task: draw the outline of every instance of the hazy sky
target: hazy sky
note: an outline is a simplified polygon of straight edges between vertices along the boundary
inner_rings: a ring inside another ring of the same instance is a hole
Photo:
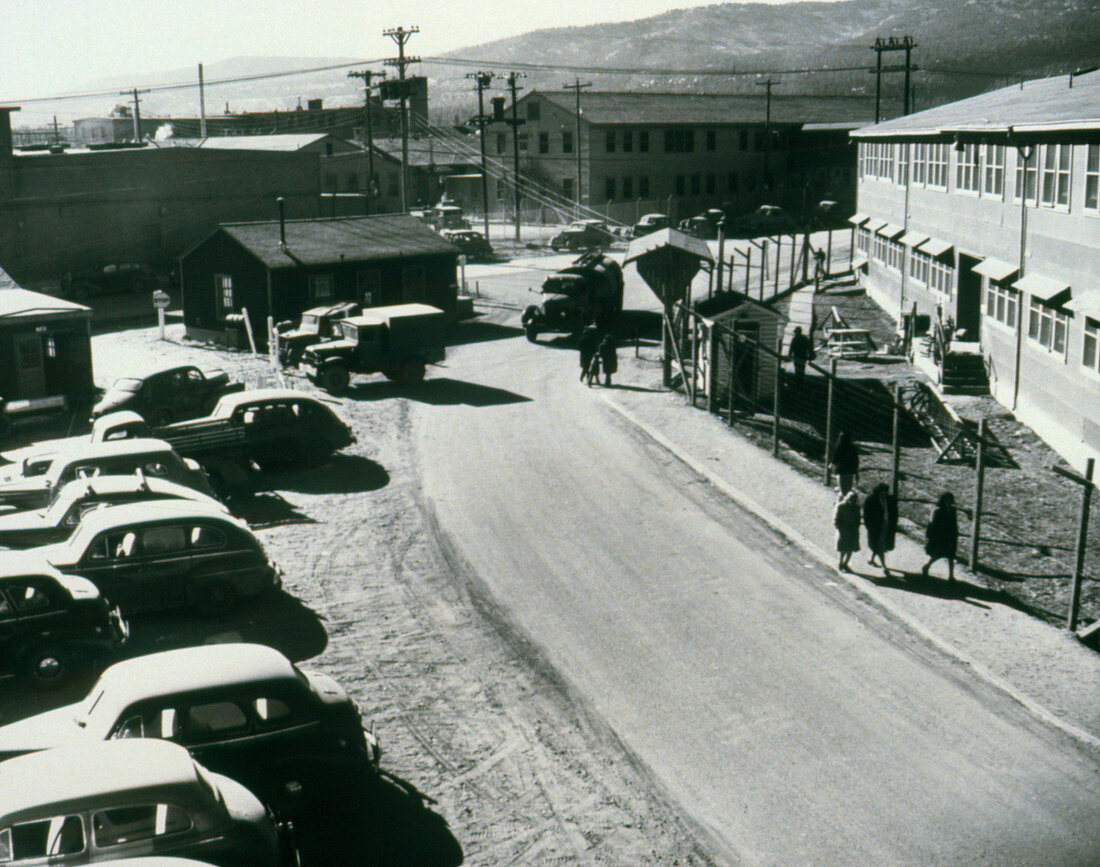
[[[643,18],[675,8],[712,5],[713,0],[398,0],[89,0],[0,0],[0,101],[80,91],[95,80],[121,74],[134,75],[134,84],[159,83],[147,78],[157,72],[247,55],[374,58],[392,55],[394,44],[380,34],[384,28],[417,25],[422,29],[407,45],[410,54],[431,55],[540,28]]]

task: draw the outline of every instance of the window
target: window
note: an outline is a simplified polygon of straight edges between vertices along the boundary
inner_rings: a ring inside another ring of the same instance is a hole
[[[712,152],[716,150],[716,130],[707,130],[706,135],[706,150]]]
[[[261,697],[254,700],[253,709],[257,718],[264,723],[270,723],[282,721],[291,716],[291,711],[288,705],[279,699]]]
[[[648,198],[650,194],[649,180],[649,176],[640,176],[638,180],[638,196],[641,198]]]
[[[1036,146],[1029,149],[1030,157],[1025,160],[1025,155],[1017,149],[1014,201],[1019,202],[1021,198],[1021,193],[1025,192],[1026,200],[1037,205],[1038,185],[1038,166],[1040,155],[1040,148]],[[1026,164],[1026,182],[1024,176],[1025,162]]]
[[[1100,144],[1089,144],[1087,150],[1085,177],[1085,196],[1084,207],[1088,210],[1100,212]]]
[[[1069,194],[1071,159],[1071,149],[1069,145],[1044,145],[1043,151],[1041,186],[1041,204],[1046,207],[1069,208]]]
[[[29,584],[18,584],[8,585],[13,602],[17,610],[21,612],[27,612],[40,611],[52,607],[49,597],[39,588]]]
[[[948,160],[948,143],[932,144],[927,145],[928,150],[927,169],[927,186],[946,190],[947,186]]]
[[[927,172],[928,145],[924,143],[919,143],[910,146],[913,148],[912,171],[912,182],[923,186],[926,182]]]
[[[540,104],[533,101],[526,104],[526,117],[528,121],[538,121],[540,118]]]
[[[607,153],[615,153],[615,134],[614,130],[609,130],[606,132],[605,143],[605,149]]]
[[[909,173],[909,157],[911,144],[899,144],[897,147],[896,170],[896,181],[899,186],[904,187],[908,185]]]
[[[1004,185],[1005,155],[1005,146],[985,144],[983,148],[983,171],[982,195],[999,198],[1003,197]]]
[[[539,132],[539,154],[547,154],[549,151],[549,132]]]
[[[498,154],[504,154],[506,150],[506,133],[497,133],[496,138],[496,149]]]
[[[573,153],[573,133],[570,131],[562,131],[562,153]]]
[[[1018,316],[1019,292],[1011,287],[1000,283],[990,281],[986,291],[986,299],[985,312],[987,317],[1015,330]]]
[[[946,263],[934,258],[929,257],[929,277],[927,285],[930,290],[943,295],[949,298],[953,295],[955,271],[953,264]]]
[[[633,146],[633,135],[631,130],[624,130],[622,133],[622,152],[632,152]]]
[[[191,828],[191,820],[187,812],[176,806],[167,804],[152,804],[139,806],[115,808],[94,813],[91,819],[96,847],[107,847],[186,831]]]
[[[223,274],[214,274],[215,287],[218,297],[220,311],[220,315],[224,318],[225,314],[233,312],[234,308],[233,287],[232,276]]]
[[[1085,321],[1082,363],[1086,368],[1100,373],[1100,321],[1087,317]]]
[[[605,180],[605,198],[610,201],[615,198],[616,187],[615,178],[611,177],[607,177]]]
[[[691,175],[691,195],[696,196],[700,194],[701,188],[701,176],[697,174]]]
[[[107,533],[98,537],[89,548],[89,556],[94,559],[121,559],[130,557],[135,554],[136,542],[136,534],[132,532],[120,532],[116,533]]]
[[[868,229],[861,227],[857,230],[857,249],[870,257],[871,247],[871,234]]]
[[[220,548],[225,546],[226,540],[224,534],[219,530],[215,528],[206,526],[193,526],[190,532],[190,544],[193,549],[207,549]]]
[[[502,180],[498,180],[496,184],[496,201],[504,201],[506,193],[506,183]]]
[[[965,144],[962,151],[957,151],[955,187],[956,192],[968,192],[977,193],[979,189],[980,174],[979,169],[979,147],[975,144]]]
[[[206,740],[206,735],[221,734],[245,729],[249,722],[243,710],[235,703],[228,700],[190,706],[182,715],[181,724],[183,737],[192,742]]]
[[[333,276],[330,274],[310,274],[308,280],[310,297],[317,301],[327,300],[332,298],[333,288]]]
[[[713,174],[707,174],[705,181],[705,190],[707,194],[714,194],[716,190],[716,176]]]
[[[686,179],[684,175],[677,175],[675,179],[675,194],[678,196],[684,196],[686,192]]]
[[[631,177],[626,176],[622,178],[622,195],[623,199],[630,199],[633,195],[633,182]]]
[[[689,128],[674,128],[665,130],[664,137],[665,153],[689,153],[694,151],[694,131]]]
[[[574,194],[574,178],[563,178],[562,183],[562,195],[567,198],[572,198]]]
[[[51,857],[78,854],[84,851],[86,843],[83,822],[79,816],[60,816],[51,818],[17,824],[0,832],[0,862],[29,859],[46,859]]]
[[[888,268],[900,272],[904,261],[904,248],[897,240],[887,240],[885,246],[885,263]]]
[[[1066,348],[1068,329],[1068,315],[1064,312],[1048,306],[1038,299],[1033,297],[1030,304],[1028,334],[1029,338],[1049,351],[1064,356],[1066,352]]]
[[[158,555],[179,553],[185,551],[187,535],[185,528],[181,526],[164,526],[145,529],[142,535],[142,550],[144,555]]]
[[[641,153],[649,153],[649,134],[648,130],[643,130],[638,132],[638,151]]]
[[[528,133],[519,133],[517,137],[517,147],[520,152],[526,152],[528,149]]]

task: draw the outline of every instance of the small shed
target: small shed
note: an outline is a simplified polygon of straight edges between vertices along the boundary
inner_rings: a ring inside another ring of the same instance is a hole
[[[50,400],[63,398],[71,404],[87,403],[91,400],[94,390],[90,334],[91,308],[20,287],[0,268],[0,398],[10,406],[25,401],[30,408],[48,406]]]
[[[457,248],[419,220],[406,214],[224,224],[180,258],[184,322],[189,337],[234,343],[241,338],[233,317],[246,309],[257,344],[265,345],[267,316],[276,321],[297,320],[305,309],[341,301],[356,301],[367,307],[423,302],[454,316],[457,308]]]
[[[783,333],[787,317],[784,311],[787,299],[780,299],[775,303],[760,303],[735,291],[716,296],[696,307],[700,322],[701,367],[702,379],[706,384],[710,409],[729,408],[732,397],[733,407],[753,411],[770,411],[780,363],[775,354],[778,338]]]

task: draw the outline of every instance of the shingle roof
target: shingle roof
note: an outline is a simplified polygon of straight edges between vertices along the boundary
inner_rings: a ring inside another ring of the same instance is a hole
[[[60,316],[85,313],[90,314],[90,308],[73,302],[18,287],[4,271],[0,268],[0,319],[13,319],[21,317],[38,318],[46,316]]]
[[[1068,75],[1025,82],[1021,85],[1014,85],[860,129],[852,134],[855,138],[888,137],[904,137],[986,132],[1007,133],[1010,125],[1017,133],[1029,133],[1100,129],[1100,71],[1075,76],[1070,88]]]
[[[460,145],[461,137],[457,133],[449,139],[432,136],[410,138],[408,148],[408,160],[410,166],[462,166],[478,164],[480,160],[479,151],[480,145],[476,137],[471,137]],[[402,153],[401,140],[392,138],[375,138],[374,145],[376,149],[400,161]]]
[[[404,215],[378,215],[374,216],[285,221],[286,247],[280,247],[280,226],[278,221],[224,224],[220,228],[232,237],[270,268],[279,268],[338,263],[344,261],[361,261],[400,258],[423,255],[458,254],[458,249],[415,217]]]
[[[764,123],[767,102],[764,95],[743,95],[585,91],[581,97],[581,118],[593,124],[701,124]],[[865,97],[785,96],[773,94],[771,100],[771,120],[775,123],[791,123],[861,121],[873,117],[873,101]],[[575,94],[565,91],[535,91],[526,98],[538,94],[571,114],[575,111]]]

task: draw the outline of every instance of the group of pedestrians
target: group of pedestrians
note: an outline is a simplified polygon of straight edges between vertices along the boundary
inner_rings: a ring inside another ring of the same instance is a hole
[[[830,459],[839,482],[833,513],[839,571],[851,572],[850,559],[853,553],[860,550],[860,525],[865,526],[870,565],[880,565],[886,578],[892,575],[886,561],[887,552],[894,550],[898,518],[897,498],[886,483],[877,484],[861,505],[856,486],[859,470],[859,450],[850,434],[846,431],[841,433]],[[949,581],[954,582],[954,568],[958,539],[957,512],[952,492],[946,491],[941,494],[926,527],[925,551],[929,558],[921,570],[923,576],[928,577],[930,566],[940,559],[947,559]]]
[[[598,328],[588,327],[582,333],[578,343],[580,358],[580,380],[590,386],[594,384],[599,385],[601,370],[604,376],[604,386],[612,386],[612,375],[617,372],[617,344],[611,332],[602,333]]]

